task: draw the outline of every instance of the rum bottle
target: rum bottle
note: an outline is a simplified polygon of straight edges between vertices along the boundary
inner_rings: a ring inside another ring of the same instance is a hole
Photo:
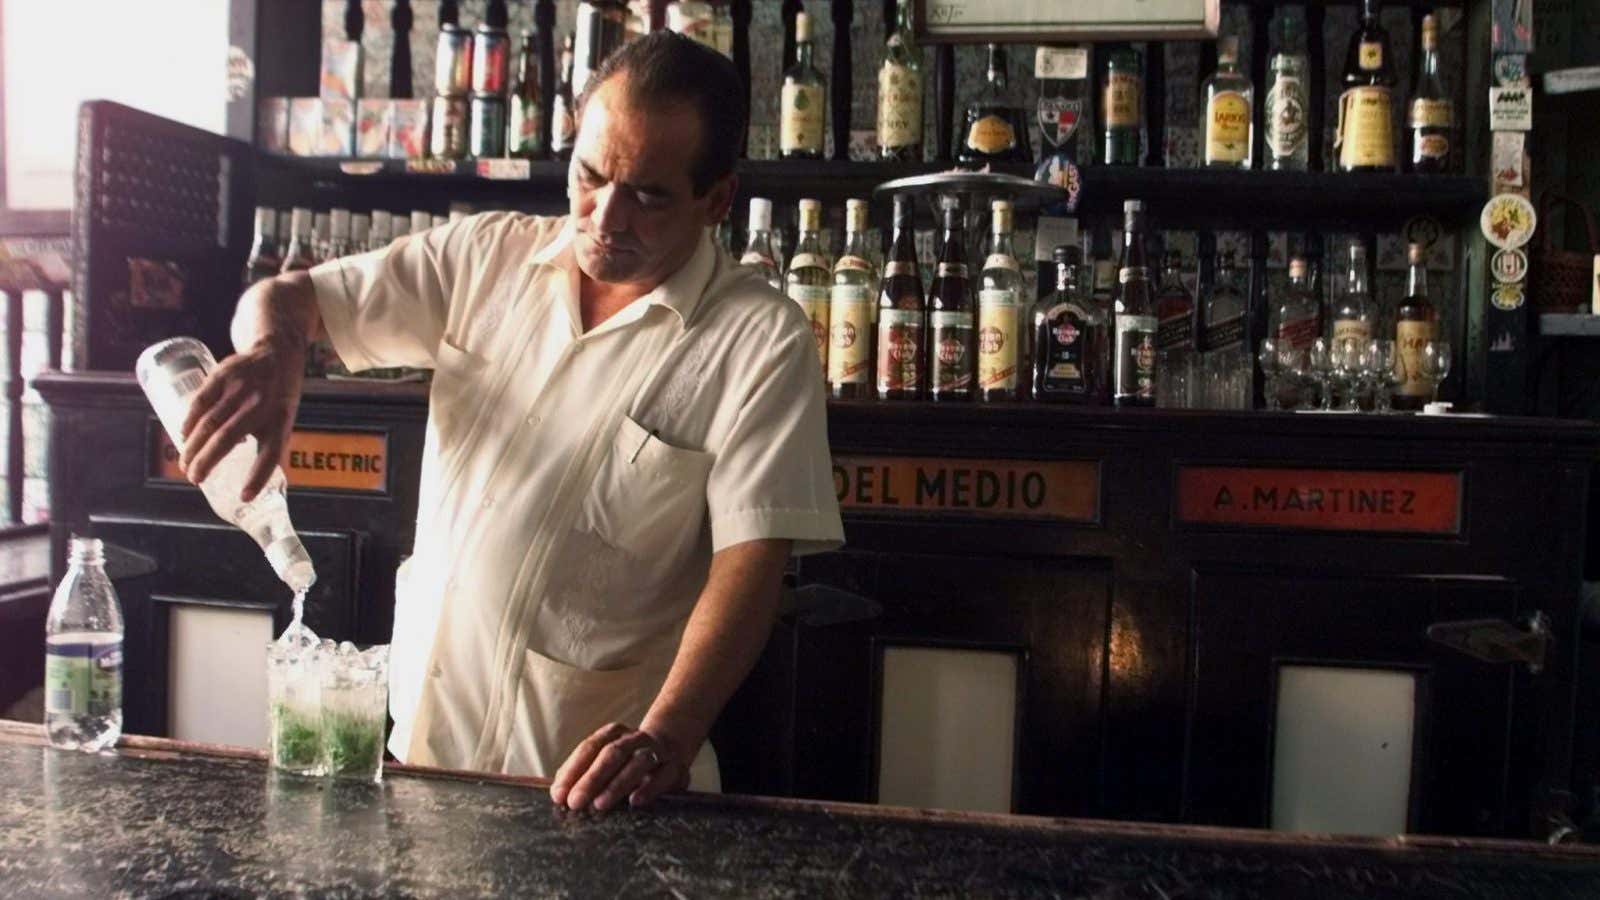
[[[846,238],[844,247],[833,268],[829,317],[828,379],[831,395],[837,399],[863,399],[871,392],[871,348],[874,289],[879,282],[867,249],[868,207],[866,200],[851,199],[846,202]]]
[[[811,22],[807,13],[796,13],[796,62],[784,72],[780,98],[780,156],[785,159],[821,159],[824,150],[825,106],[826,94],[824,78],[814,66]]]
[[[1448,172],[1451,167],[1455,120],[1453,103],[1441,80],[1437,44],[1437,17],[1431,14],[1424,17],[1421,28],[1421,55],[1418,80],[1409,109],[1408,125],[1410,142],[1409,168],[1413,173],[1436,174]]]
[[[1345,90],[1340,97],[1334,143],[1338,170],[1344,172],[1392,172],[1396,168],[1392,117],[1393,87],[1396,81],[1389,51],[1387,31],[1379,24],[1379,0],[1364,0],[1361,23],[1349,46],[1343,79]]]
[[[1028,163],[1031,159],[1028,132],[1019,104],[1009,87],[1006,52],[1003,45],[991,43],[987,46],[988,56],[985,83],[978,97],[967,108],[962,142],[956,160],[964,166],[977,167],[996,162]]]
[[[1408,246],[1408,282],[1406,295],[1396,312],[1396,332],[1395,336],[1397,360],[1404,379],[1399,386],[1393,399],[1394,408],[1402,410],[1421,410],[1432,395],[1432,384],[1421,373],[1423,350],[1427,343],[1437,339],[1438,319],[1437,311],[1428,296],[1427,273],[1424,247],[1413,243]]]
[[[1330,337],[1335,344],[1348,340],[1353,340],[1363,343],[1372,339],[1378,313],[1370,295],[1368,284],[1366,248],[1361,242],[1354,242],[1349,247],[1345,286],[1331,315]]]
[[[1051,253],[1056,269],[1056,289],[1036,303],[1032,313],[1033,359],[1032,397],[1038,401],[1086,404],[1105,404],[1110,352],[1109,326],[1104,311],[1093,300],[1080,248],[1060,245]]]
[[[879,159],[902,161],[921,161],[923,128],[922,67],[921,49],[916,44],[911,21],[911,0],[898,0],[895,26],[886,41],[883,61],[878,74],[878,107],[876,136]]]
[[[277,211],[269,207],[257,207],[255,215],[255,230],[253,242],[247,262],[244,281],[247,286],[280,273],[283,263],[277,237]]]
[[[934,278],[929,289],[930,324],[927,357],[930,363],[929,398],[935,401],[964,401],[972,399],[974,392],[975,327],[970,275],[966,257],[962,212],[953,207],[945,209],[943,217],[944,235]]]
[[[1124,236],[1115,305],[1114,326],[1114,402],[1119,406],[1152,407],[1155,401],[1156,334],[1157,328],[1153,286],[1146,260],[1144,243],[1145,225],[1143,201],[1127,199],[1124,203]]]
[[[1018,399],[1019,371],[1024,362],[1020,353],[1022,340],[1021,309],[1022,278],[1013,243],[1013,207],[1008,200],[993,200],[992,205],[992,232],[991,245],[981,272],[978,294],[977,373],[978,399],[985,401],[1002,401]]]
[[[925,373],[924,339],[926,310],[915,243],[913,198],[905,193],[894,196],[893,237],[878,299],[876,389],[878,399],[891,401],[914,400],[919,397]]]
[[[829,301],[833,276],[820,240],[820,201],[802,198],[799,202],[799,237],[785,277],[787,296],[800,305],[811,325],[822,372],[826,375],[828,368],[828,355]]]
[[[784,281],[772,242],[771,218],[772,204],[768,198],[755,197],[750,200],[747,224],[748,237],[745,249],[739,260],[740,264],[756,267],[775,289],[782,293]]]

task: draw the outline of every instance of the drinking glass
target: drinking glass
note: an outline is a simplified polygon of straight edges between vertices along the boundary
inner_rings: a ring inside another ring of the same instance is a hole
[[[1315,397],[1314,381],[1309,362],[1309,350],[1303,347],[1299,348],[1279,342],[1279,366],[1287,386],[1283,395],[1282,409],[1311,409]]]
[[[1285,372],[1280,346],[1275,339],[1268,337],[1260,341],[1257,359],[1263,376],[1265,409],[1272,410],[1281,408],[1279,397],[1282,379]]]
[[[1196,353],[1189,349],[1173,349],[1159,352],[1156,374],[1156,403],[1159,408],[1187,409],[1197,405],[1195,394]]]
[[[1361,378],[1361,342],[1351,339],[1337,341],[1330,350],[1330,365],[1333,383],[1342,390],[1342,401],[1337,407],[1338,411],[1351,412],[1360,412],[1357,396]]]
[[[1433,401],[1437,402],[1439,389],[1451,370],[1452,358],[1450,345],[1447,341],[1431,340],[1424,343],[1419,364],[1421,374],[1431,385]]]
[[[325,656],[320,690],[323,769],[327,775],[377,782],[381,780],[387,705],[387,685],[388,645],[378,645],[359,652],[347,641]]]
[[[1333,409],[1332,383],[1333,379],[1333,348],[1327,339],[1317,337],[1308,352],[1308,366],[1312,379],[1317,383],[1320,393],[1319,409],[1329,411]]]
[[[320,690],[321,680],[319,651],[314,644],[308,646],[274,641],[267,648],[268,723],[269,761],[273,768],[299,775],[318,775],[323,774]]]
[[[1394,389],[1404,382],[1403,364],[1397,351],[1397,343],[1391,339],[1374,339],[1369,346],[1376,392],[1375,399],[1375,410],[1380,413],[1393,412],[1392,401]]]

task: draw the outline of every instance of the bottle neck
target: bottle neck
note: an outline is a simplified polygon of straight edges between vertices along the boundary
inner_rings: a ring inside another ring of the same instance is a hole
[[[1363,0],[1362,23],[1364,27],[1371,28],[1376,27],[1378,23],[1380,8],[1380,4],[1379,0]]]
[[[986,79],[992,93],[997,95],[1005,92],[1008,86],[1007,65],[1004,50],[997,45],[992,45],[989,51],[986,75]]]
[[[897,4],[895,24],[895,30],[909,35],[912,31],[910,0],[900,0]]]
[[[1352,256],[1347,269],[1345,293],[1349,295],[1365,295],[1367,291],[1367,276],[1364,256]]]
[[[1439,56],[1436,46],[1425,40],[1422,46],[1422,56],[1420,66],[1421,74],[1427,78],[1437,78],[1439,74]]]
[[[947,228],[944,233],[944,243],[940,255],[941,261],[961,261],[965,259],[964,233],[961,228]]]
[[[1310,279],[1308,275],[1303,272],[1297,275],[1291,274],[1289,278],[1288,286],[1291,293],[1305,294],[1311,291]]]
[[[808,40],[797,43],[796,47],[797,63],[797,67],[808,69],[813,67],[813,46],[811,41]]]
[[[1074,266],[1068,262],[1056,262],[1056,292],[1063,300],[1072,294],[1073,283],[1075,279]]]
[[[1122,256],[1122,268],[1145,267],[1145,256],[1142,238],[1142,223],[1138,217],[1130,215],[1126,218],[1124,230]]]
[[[990,249],[990,254],[1001,254],[1015,259],[1014,239],[1013,232],[1009,231],[996,231],[991,234]]]
[[[853,256],[863,258],[867,257],[867,244],[865,231],[859,231],[847,230],[843,250],[841,256]]]
[[[1408,272],[1407,297],[1421,297],[1426,296],[1428,290],[1427,281],[1427,271],[1426,264],[1419,262],[1410,265]]]

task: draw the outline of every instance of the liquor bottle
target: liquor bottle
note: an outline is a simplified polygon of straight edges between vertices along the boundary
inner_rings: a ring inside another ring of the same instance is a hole
[[[740,264],[753,266],[759,269],[768,282],[781,293],[784,282],[779,262],[772,245],[771,217],[773,204],[770,199],[757,197],[751,199],[748,213],[747,228],[748,235],[745,249],[740,258]]]
[[[392,215],[387,211],[374,209],[371,213],[371,225],[366,250],[377,250],[387,246],[392,239]]]
[[[411,230],[411,220],[408,215],[401,213],[391,213],[390,230],[391,240],[396,240],[408,236]]]
[[[787,296],[799,304],[811,323],[819,360],[824,375],[827,371],[829,312],[829,303],[832,275],[820,238],[820,201],[802,198],[799,202],[799,237],[785,277]]]
[[[1293,257],[1288,265],[1289,280],[1283,299],[1270,310],[1268,332],[1275,338],[1280,349],[1301,351],[1309,350],[1321,332],[1321,305],[1312,287],[1306,262],[1303,258]]]
[[[876,391],[879,400],[913,400],[919,397],[925,371],[924,340],[926,309],[915,242],[913,197],[898,193],[894,197],[893,237],[878,299]]]
[[[1114,402],[1119,406],[1153,407],[1155,398],[1155,344],[1157,325],[1154,301],[1154,291],[1146,261],[1144,242],[1145,226],[1143,201],[1127,199],[1124,203],[1124,238],[1119,269],[1114,322]]]
[[[1112,50],[1108,55],[1103,88],[1102,116],[1105,122],[1104,145],[1104,164],[1135,166],[1139,165],[1142,122],[1143,88],[1141,62],[1137,51],[1124,47]]]
[[[1194,321],[1195,302],[1183,280],[1183,258],[1176,250],[1168,250],[1164,256],[1162,274],[1156,298],[1157,331],[1156,346],[1161,353],[1193,351],[1195,346]]]
[[[1431,395],[1433,386],[1421,373],[1423,350],[1427,343],[1437,339],[1438,320],[1436,308],[1428,297],[1427,272],[1424,247],[1414,243],[1408,246],[1408,283],[1406,295],[1396,313],[1396,351],[1404,378],[1393,399],[1394,408],[1404,410],[1421,410]]]
[[[1019,373],[1025,362],[1022,355],[1022,277],[1013,242],[1013,206],[1008,200],[994,200],[991,205],[992,233],[991,244],[981,272],[978,293],[977,352],[977,398],[984,401],[1003,401],[1019,399]]]
[[[975,342],[974,314],[961,210],[951,207],[944,210],[943,221],[944,234],[934,278],[929,286],[929,337],[927,355],[929,362],[929,399],[935,401],[967,401],[973,397]]]
[[[1249,169],[1253,167],[1253,84],[1238,68],[1238,40],[1234,37],[1224,37],[1218,41],[1218,69],[1204,81],[1203,92],[1206,101],[1205,116],[1204,162],[1210,168]]]
[[[720,49],[717,44],[716,23],[715,13],[711,3],[706,0],[672,0],[666,5],[665,14],[666,26],[668,30],[681,34],[714,49]]]
[[[348,255],[354,252],[351,241],[351,212],[347,209],[335,208],[330,211],[330,229],[328,235],[328,244],[327,259],[335,259]]]
[[[298,206],[292,213],[289,240],[283,255],[281,272],[286,273],[310,269],[320,260],[315,256],[311,240],[313,218],[311,210]]]
[[[348,253],[356,253],[365,252],[370,244],[371,218],[368,213],[354,213],[351,217],[349,249]]]
[[[124,622],[116,591],[104,568],[103,544],[99,539],[72,536],[67,573],[55,591],[47,613],[44,684],[45,722],[49,744],[57,748],[97,752],[115,744],[122,732]]]
[[[1060,246],[1053,249],[1052,258],[1056,267],[1056,286],[1054,292],[1040,299],[1034,306],[1032,316],[1032,397],[1038,401],[1089,404],[1105,404],[1110,361],[1109,325],[1104,310],[1093,302],[1080,247]]]
[[[780,157],[787,159],[820,159],[824,151],[826,85],[822,74],[814,67],[811,27],[809,15],[800,11],[796,16],[796,62],[784,72],[780,101]]]
[[[978,167],[995,162],[1029,162],[1031,158],[1027,129],[1019,104],[1009,88],[1006,53],[1002,44],[989,44],[985,83],[976,99],[967,106],[963,136],[956,160],[964,166]]]
[[[1437,17],[1431,14],[1424,17],[1421,28],[1421,55],[1418,80],[1410,106],[1408,123],[1410,138],[1409,168],[1411,172],[1432,174],[1449,172],[1451,167],[1455,121],[1453,103],[1442,82],[1439,71],[1439,56],[1437,46]]]
[[[1345,287],[1331,315],[1330,338],[1336,343],[1346,340],[1356,340],[1364,343],[1372,338],[1377,312],[1370,296],[1368,285],[1366,247],[1358,241],[1349,246]]]
[[[1264,127],[1268,169],[1283,171],[1305,171],[1308,166],[1308,66],[1303,37],[1296,18],[1279,11],[1278,48],[1271,58],[1269,66],[1272,82],[1265,101]]]
[[[325,212],[316,212],[313,216],[313,222],[309,248],[313,259],[317,262],[322,262],[331,258],[330,228],[330,214]]]
[[[865,399],[871,392],[871,349],[874,291],[879,286],[879,279],[869,256],[867,244],[868,204],[865,200],[851,199],[846,201],[846,236],[843,250],[834,264],[829,313],[828,379],[831,395],[837,399]]]
[[[1247,409],[1250,405],[1250,377],[1253,371],[1245,343],[1245,322],[1247,303],[1232,252],[1224,252],[1218,256],[1217,268],[1204,304],[1204,321],[1201,338],[1203,352],[1202,367],[1206,389],[1210,394],[1208,407],[1224,409]]]
[[[921,51],[915,41],[911,18],[911,0],[898,0],[895,27],[886,40],[883,62],[878,72],[878,108],[876,137],[880,160],[921,161],[923,128],[922,71]]]
[[[254,238],[246,267],[244,281],[247,286],[278,274],[282,267],[283,262],[277,238],[277,211],[269,207],[256,207]]]
[[[560,75],[552,101],[552,119],[551,152],[557,158],[564,161],[570,159],[576,135],[577,125],[574,105],[575,99],[573,86],[574,44],[572,35],[568,34],[563,40],[560,58]]]
[[[528,29],[521,32],[518,61],[510,86],[510,105],[508,119],[507,152],[513,157],[528,159],[540,158],[544,152],[542,129],[541,88],[539,77],[539,56],[536,31]]]
[[[1343,78],[1346,89],[1340,97],[1335,142],[1338,170],[1344,172],[1392,172],[1395,168],[1395,150],[1391,115],[1395,77],[1389,54],[1387,31],[1379,24],[1379,0],[1363,0],[1362,23],[1350,43]]]

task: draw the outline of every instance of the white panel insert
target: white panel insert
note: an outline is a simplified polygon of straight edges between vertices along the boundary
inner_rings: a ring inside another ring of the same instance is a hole
[[[1011,652],[892,646],[883,649],[877,800],[882,804],[974,811],[1010,812],[1015,762],[1014,755],[1019,657]]]
[[[169,606],[168,714],[169,735],[177,739],[266,749],[267,732],[266,687],[266,647],[273,637],[271,610],[173,604]]]
[[[1370,835],[1392,835],[1406,832],[1410,796],[1416,714],[1416,676],[1412,672],[1361,668],[1286,665],[1279,668],[1273,768],[1271,827],[1275,830]]]

